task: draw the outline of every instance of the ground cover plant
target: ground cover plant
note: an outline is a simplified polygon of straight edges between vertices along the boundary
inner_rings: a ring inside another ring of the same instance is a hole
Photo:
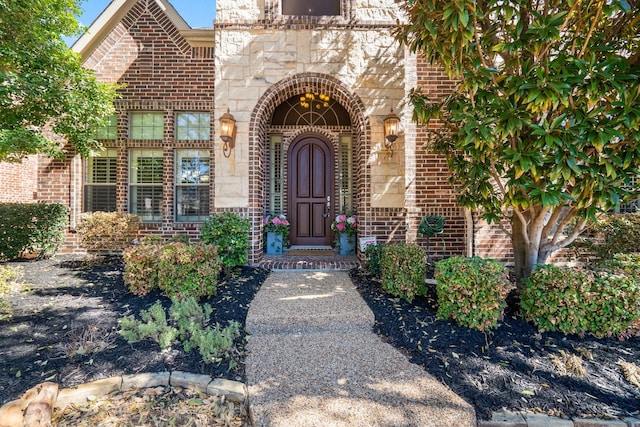
[[[172,301],[157,288],[142,296],[133,295],[123,281],[124,264],[120,257],[83,260],[73,257],[59,257],[54,259],[8,263],[3,266],[19,267],[23,272],[21,287],[9,291],[3,298],[10,306],[10,316],[0,321],[0,404],[18,398],[24,391],[46,380],[57,382],[63,388],[117,375],[178,370],[234,380],[244,381],[244,348],[246,336],[244,326],[248,305],[268,274],[267,270],[244,267],[234,276],[221,275],[215,296],[199,298],[200,305],[211,307],[209,323],[213,329],[218,322],[223,329],[233,322],[238,322],[237,336],[233,340],[233,348],[223,357],[217,354],[204,363],[200,349],[185,353],[182,342],[162,350],[157,342],[145,339],[130,344],[119,333],[121,320],[129,316],[140,320],[142,310],[149,310],[158,300],[169,314]]]
[[[504,317],[491,332],[486,333],[460,326],[452,321],[439,319],[435,284],[429,287],[426,296],[418,296],[411,302],[384,292],[379,281],[362,270],[351,270],[351,276],[359,291],[374,313],[376,319],[375,330],[387,341],[404,352],[412,362],[418,364],[474,406],[479,419],[490,419],[492,411],[505,409],[545,413],[553,416],[574,418],[578,416],[608,418],[640,415],[640,383],[637,376],[640,365],[640,338],[636,336],[625,340],[614,338],[597,338],[592,335],[566,335],[556,332],[541,332],[513,311],[514,301],[509,297]]]

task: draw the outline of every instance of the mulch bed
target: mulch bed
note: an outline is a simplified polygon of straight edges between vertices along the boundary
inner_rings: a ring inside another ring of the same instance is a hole
[[[381,292],[379,283],[354,269],[351,276],[376,317],[376,331],[474,406],[480,419],[488,419],[492,411],[503,409],[535,411],[562,417],[606,417],[636,416],[640,415],[640,371],[633,372],[640,364],[640,337],[623,341],[538,332],[510,310],[499,328],[488,336],[436,318],[436,303],[434,293],[409,303]],[[168,305],[170,301],[157,292],[140,298],[129,293],[122,279],[122,261],[115,258],[96,263],[88,263],[73,257],[61,257],[50,260],[9,263],[24,270],[23,286],[3,298],[11,304],[12,316],[0,320],[0,404],[18,398],[23,392],[44,381],[55,381],[63,388],[117,375],[178,370],[244,381],[244,323],[249,304],[269,272],[261,269],[244,268],[238,276],[223,279],[216,296],[205,300],[215,308],[213,318],[225,326],[229,320],[237,320],[243,327],[234,360],[215,364],[204,364],[197,353],[185,354],[180,347],[162,352],[157,344],[145,341],[130,345],[118,335],[118,318],[139,313],[159,300]],[[132,412],[137,416],[158,417],[165,409],[151,409],[149,402],[174,402],[173,408],[184,408],[183,413],[165,414],[169,420],[202,410],[200,400],[208,397],[154,388],[137,395],[120,396],[94,406],[82,419],[87,420],[113,413],[123,399],[140,409]],[[570,371],[578,372],[576,357],[582,358],[584,377]],[[80,422],[72,417],[69,425]],[[79,412],[70,412],[69,417],[77,416]]]
[[[434,288],[427,297],[415,298],[412,303],[385,294],[376,280],[366,275],[360,270],[351,270],[351,277],[375,315],[377,332],[393,345],[405,352],[411,361],[420,365],[475,407],[479,419],[489,419],[492,411],[504,409],[545,413],[552,416],[568,418],[582,417],[613,418],[640,415],[640,370],[635,371],[640,365],[640,337],[624,341],[539,332],[515,313],[513,300],[499,327],[489,335],[458,326],[453,322],[436,319],[437,305]],[[580,372],[580,363],[585,371]]]
[[[23,285],[2,298],[11,304],[11,316],[0,321],[0,405],[18,398],[27,390],[44,381],[53,381],[65,388],[100,379],[127,374],[178,370],[245,382],[244,367],[245,332],[244,326],[248,305],[268,274],[268,270],[245,267],[236,277],[222,277],[216,296],[200,300],[214,307],[212,320],[226,326],[229,321],[236,320],[241,324],[240,336],[236,341],[236,352],[232,359],[215,364],[204,364],[197,352],[185,353],[180,346],[162,352],[158,344],[150,341],[143,341],[129,345],[118,333],[118,320],[125,316],[136,315],[160,299],[167,308],[171,302],[157,291],[141,298],[130,293],[122,279],[123,264],[120,258],[112,258],[93,263],[72,257],[60,257],[49,260],[16,262],[7,264],[24,270]]]

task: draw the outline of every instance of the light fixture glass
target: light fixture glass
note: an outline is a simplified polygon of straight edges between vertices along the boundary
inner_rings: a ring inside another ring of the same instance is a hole
[[[384,132],[385,136],[384,145],[386,150],[389,154],[388,157],[391,158],[393,153],[393,146],[398,137],[400,125],[400,118],[392,111],[384,117]]]
[[[225,157],[229,157],[233,146],[232,142],[234,138],[235,134],[235,125],[236,121],[234,117],[230,113],[228,108],[227,112],[222,115],[219,120],[220,124],[220,137],[224,143],[223,148],[223,153]]]

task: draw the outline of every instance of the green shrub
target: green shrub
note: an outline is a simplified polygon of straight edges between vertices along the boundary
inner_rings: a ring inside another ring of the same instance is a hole
[[[640,283],[640,254],[636,253],[619,253],[614,255],[611,259],[608,259],[601,263],[600,267],[609,270],[618,274],[624,274],[634,279],[638,283]]]
[[[126,248],[132,245],[138,234],[140,227],[140,217],[133,214],[114,212],[95,212],[83,214],[77,229],[80,245],[89,252],[99,254],[120,253]]]
[[[640,252],[640,213],[623,214],[606,215],[595,224],[593,228],[593,233],[599,238],[587,241],[587,246],[591,248],[600,259],[609,259],[618,253],[627,253]]]
[[[383,248],[383,244],[377,244],[373,245],[367,245],[365,249],[365,271],[370,275],[375,277],[380,278],[382,274],[381,264],[381,260]]]
[[[425,284],[426,271],[425,266],[425,251],[416,244],[408,243],[392,243],[383,246],[380,262],[380,267],[382,271],[381,280],[381,287],[387,292],[395,296],[403,298],[408,301],[412,301],[415,296],[421,295],[425,295],[427,291]]]
[[[201,240],[206,243],[217,246],[219,255],[225,269],[230,269],[234,267],[246,265],[248,258],[248,252],[250,247],[249,234],[251,226],[249,220],[233,212],[221,212],[213,215],[206,220],[201,229]]]
[[[125,283],[133,294],[141,296],[149,294],[153,290],[158,288],[159,282],[158,262],[162,249],[162,245],[150,243],[143,239],[140,245],[130,247],[124,250],[123,255],[125,266],[123,274],[123,278]]]
[[[435,272],[438,307],[437,316],[442,319],[451,319],[463,326],[481,331],[485,331],[495,328],[503,313],[506,303],[506,298],[512,286],[508,279],[508,271],[503,265],[494,260],[477,257],[452,257],[436,263]]]
[[[209,304],[200,305],[195,297],[190,296],[181,300],[173,297],[168,319],[162,304],[158,301],[148,310],[140,311],[141,321],[131,317],[126,317],[120,320],[120,333],[130,344],[145,339],[150,339],[159,343],[161,349],[166,349],[178,342],[182,343],[184,351],[188,353],[197,349],[205,363],[220,362],[223,358],[231,356],[234,345],[234,340],[239,332],[239,324],[231,321],[228,327],[223,328],[218,324],[207,326],[213,309]]]
[[[178,242],[162,244],[156,243],[158,239],[143,239],[140,245],[126,249],[123,254],[125,265],[123,277],[131,292],[137,295],[145,295],[157,288],[161,289],[164,294],[170,297],[176,296],[182,298],[189,296],[201,297],[215,295],[221,267],[220,261],[215,247],[201,243],[190,245]]]
[[[140,313],[141,320],[137,320],[132,317],[126,317],[120,320],[120,333],[130,344],[136,342],[146,339],[150,339],[158,343],[162,349],[166,349],[170,347],[178,337],[178,329],[169,325],[165,311],[160,301],[158,301],[147,310],[142,310]]]
[[[163,245],[158,260],[157,268],[158,286],[164,294],[170,297],[176,296],[180,298],[188,296],[202,297],[215,295],[221,268],[220,260],[215,247],[201,243],[189,245],[180,242]]]
[[[65,228],[68,222],[68,209],[64,205],[56,203],[32,203],[28,204],[12,203],[0,203],[0,260],[11,260],[27,254],[34,254],[41,258],[47,258],[55,254],[65,237]]]
[[[525,286],[521,299],[521,309],[524,317],[535,324],[541,330],[550,330],[570,334],[592,334],[597,337],[614,336],[623,337],[629,335],[629,330],[633,328],[640,318],[640,285],[631,277],[604,269],[592,271],[547,265],[536,270],[526,279]]]

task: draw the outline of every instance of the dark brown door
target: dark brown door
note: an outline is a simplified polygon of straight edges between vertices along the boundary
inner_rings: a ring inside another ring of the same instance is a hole
[[[333,187],[333,153],[328,144],[320,138],[313,136],[306,136],[293,144],[289,151],[288,165],[289,201],[289,217],[291,224],[290,242],[294,245],[331,245],[330,214],[329,205]]]

